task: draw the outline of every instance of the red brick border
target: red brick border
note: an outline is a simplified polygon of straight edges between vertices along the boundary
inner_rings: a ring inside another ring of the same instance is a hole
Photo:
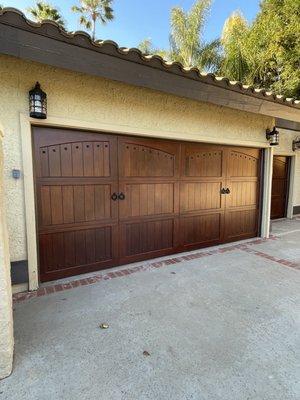
[[[244,251],[248,253],[253,254],[262,258],[278,263],[281,265],[300,270],[300,263],[296,263],[285,259],[280,259],[276,257],[270,255],[266,253],[249,248],[250,247],[244,246],[246,247],[240,247],[240,250]]]
[[[300,270],[300,265],[287,260],[279,259],[262,252],[254,250],[249,247],[256,244],[260,244],[270,240],[277,240],[276,236],[270,236],[269,240],[260,238],[245,243],[227,246],[222,248],[213,249],[175,257],[163,260],[126,268],[99,274],[65,283],[51,285],[39,288],[38,290],[29,292],[17,293],[13,295],[13,301],[18,302],[59,292],[82,286],[93,284],[104,280],[108,280],[148,270],[161,268],[165,266],[176,264],[186,261],[193,260],[218,254],[229,252],[238,249],[278,263],[282,265],[294,268]]]

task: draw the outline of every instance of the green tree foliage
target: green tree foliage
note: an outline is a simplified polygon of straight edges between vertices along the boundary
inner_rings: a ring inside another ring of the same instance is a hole
[[[152,41],[150,38],[145,39],[139,43],[138,48],[144,55],[158,55],[162,57],[164,59],[168,59],[168,51],[162,49],[156,48],[153,46]]]
[[[234,12],[226,21],[224,25],[221,40],[224,51],[224,56],[221,65],[221,71],[226,73],[224,74],[234,80],[243,81],[249,72],[245,47],[245,43],[249,30],[247,22],[240,12]]]
[[[146,38],[141,42],[139,43],[138,48],[143,54],[147,55],[152,54],[156,54],[156,50],[153,48],[152,41],[150,38]]]
[[[33,19],[38,22],[42,22],[44,20],[51,20],[57,23],[63,27],[65,27],[65,23],[59,11],[55,7],[48,3],[44,1],[37,1],[34,7],[31,7],[27,9],[27,10]]]
[[[211,6],[211,0],[197,0],[189,11],[185,12],[182,8],[174,7],[171,11],[171,21],[170,48],[167,50],[157,49],[152,46],[151,40],[146,39],[139,44],[139,49],[146,54],[158,54],[168,61],[177,61],[181,63],[186,67],[196,67],[207,70],[216,70],[220,65],[221,60],[220,49],[220,40],[215,40],[206,44],[202,38],[203,29]]]
[[[210,10],[211,4],[211,0],[197,0],[189,11],[185,12],[181,7],[174,7],[171,11],[171,23],[170,46],[170,58],[173,60],[178,61],[187,67],[197,66],[201,69],[215,69],[218,67],[220,59],[219,52],[220,44],[218,40],[213,41],[209,43],[204,43],[202,36],[207,16]]]
[[[99,21],[103,24],[105,24],[114,18],[114,13],[112,7],[112,0],[80,0],[81,7],[75,6],[72,7],[72,11],[77,12],[81,14],[79,21],[81,25],[82,25],[87,29],[91,31],[93,40],[95,40],[96,28],[96,22]]]
[[[238,79],[245,83],[271,89],[290,97],[300,97],[300,0],[262,0],[259,13],[249,28],[235,17],[235,23],[229,20],[226,21],[225,26],[227,30],[227,36],[224,41],[224,36],[223,34],[224,59],[221,70],[222,74],[227,76],[232,79]],[[235,74],[239,70],[240,74]],[[232,67],[235,64],[236,68]]]

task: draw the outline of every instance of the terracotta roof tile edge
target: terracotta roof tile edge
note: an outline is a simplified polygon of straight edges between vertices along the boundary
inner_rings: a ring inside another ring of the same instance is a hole
[[[218,87],[225,88],[255,97],[261,98],[265,98],[274,102],[287,105],[300,110],[300,99],[285,97],[284,95],[278,94],[268,89],[262,88],[257,88],[251,85],[246,85],[239,81],[233,81],[226,77],[218,76],[212,73],[201,72],[197,67],[184,67],[180,62],[164,60],[160,55],[153,54],[150,55],[142,53],[138,48],[132,48],[120,47],[117,43],[111,40],[97,40],[93,41],[91,37],[87,32],[83,31],[68,32],[54,21],[48,20],[40,22],[35,22],[28,19],[23,12],[15,8],[7,7],[0,10],[0,23],[6,23],[1,21],[1,17],[7,13],[11,13],[20,16],[29,27],[39,30],[45,26],[50,25],[56,28],[58,33],[63,37],[68,39],[83,38],[96,49],[103,48],[107,46],[112,46],[117,53],[125,57],[131,54],[135,54],[140,58],[140,62],[144,64],[148,64],[152,61],[158,61],[165,70],[170,70],[175,67],[184,74],[183,76],[193,79],[197,78],[208,84],[213,84]],[[77,45],[79,43],[73,43]],[[127,61],[133,61],[131,59]],[[14,26],[18,25],[10,25]]]

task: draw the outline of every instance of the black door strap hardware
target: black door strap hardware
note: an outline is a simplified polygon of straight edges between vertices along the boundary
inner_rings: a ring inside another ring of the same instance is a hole
[[[228,188],[224,189],[226,188],[222,188],[220,192],[222,194],[230,194],[230,189]]]

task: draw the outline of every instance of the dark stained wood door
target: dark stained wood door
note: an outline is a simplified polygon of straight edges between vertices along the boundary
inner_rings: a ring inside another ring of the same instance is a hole
[[[178,229],[179,197],[178,193],[179,183],[179,164],[180,144],[176,142],[126,137],[119,137],[119,192],[126,197],[119,201],[120,247],[120,262],[124,263],[162,255],[174,252],[178,246]]]
[[[224,242],[239,240],[252,237],[257,236],[258,232],[258,226],[260,203],[260,188],[261,150],[257,149],[233,147],[227,150],[226,166],[226,189],[230,192],[225,195],[226,204],[224,234]]]
[[[190,143],[182,144],[182,148],[180,186],[180,241],[182,249],[196,248],[220,243],[223,239],[224,212],[225,202],[225,197],[220,193],[226,182],[226,170],[225,166],[226,152],[226,148],[218,146]]]
[[[260,150],[234,147],[112,135],[48,128],[33,128],[34,143],[40,274],[41,281],[50,280],[191,249],[256,236],[258,232],[260,177]]]
[[[284,218],[286,215],[286,211],[288,195],[289,177],[289,157],[283,156],[273,156],[273,172],[272,185],[271,208],[271,218],[273,219]]]
[[[39,249],[40,279],[45,281],[96,270],[116,264],[118,252],[118,202],[111,200],[112,193],[118,193],[117,161],[117,138],[113,136],[60,129],[33,128],[34,144]]]

